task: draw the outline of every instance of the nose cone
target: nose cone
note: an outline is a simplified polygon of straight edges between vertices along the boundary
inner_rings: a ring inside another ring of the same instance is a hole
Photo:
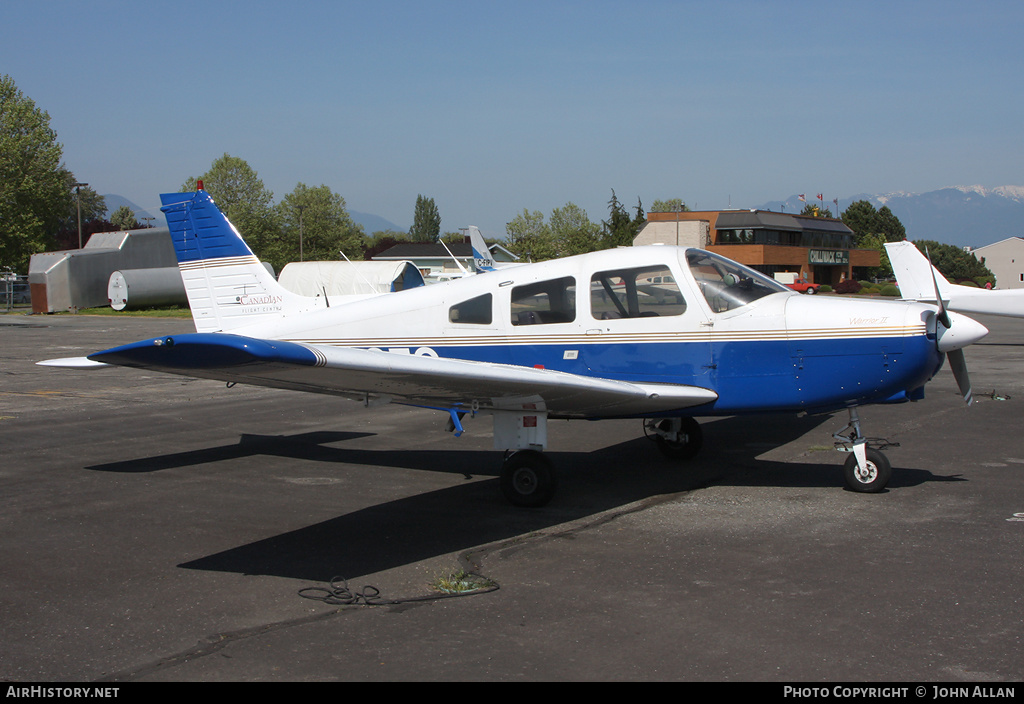
[[[978,322],[964,315],[951,312],[947,312],[951,324],[947,329],[940,321],[936,324],[937,346],[940,352],[946,353],[961,349],[982,339],[989,333],[988,329]]]

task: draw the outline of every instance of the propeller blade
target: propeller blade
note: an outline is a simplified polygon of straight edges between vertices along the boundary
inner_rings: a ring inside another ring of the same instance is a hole
[[[951,327],[951,322],[940,293],[939,288],[935,274],[935,269],[931,262],[930,255],[926,245],[925,250],[925,255],[928,261],[937,303],[939,309],[937,316],[938,321],[942,323],[947,328]]]
[[[971,405],[973,402],[972,390],[963,349],[958,349],[952,351],[947,354],[947,358],[961,394],[967,405]]]

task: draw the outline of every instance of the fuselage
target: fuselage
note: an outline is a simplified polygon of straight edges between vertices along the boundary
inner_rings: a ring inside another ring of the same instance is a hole
[[[392,352],[541,368],[622,381],[698,386],[716,391],[717,401],[687,411],[691,416],[777,411],[823,411],[869,403],[894,402],[917,397],[924,384],[941,366],[942,356],[935,347],[934,307],[912,302],[801,296],[756,272],[704,251],[665,246],[615,249],[495,271],[445,283],[385,295],[230,331],[235,334],[307,344],[379,349]]]

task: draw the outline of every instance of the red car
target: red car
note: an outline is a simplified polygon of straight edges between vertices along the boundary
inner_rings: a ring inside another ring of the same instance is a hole
[[[804,279],[797,279],[792,283],[786,284],[788,287],[801,293],[816,294],[820,288],[820,284],[812,283],[808,282]]]

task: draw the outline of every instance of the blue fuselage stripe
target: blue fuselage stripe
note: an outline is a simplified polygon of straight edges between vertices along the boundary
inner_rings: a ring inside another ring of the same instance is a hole
[[[805,340],[698,342],[627,344],[459,346],[430,348],[442,357],[543,368],[587,376],[641,383],[678,384],[710,388],[719,394],[719,400],[700,409],[709,414],[838,408],[862,401],[881,402],[923,385],[940,368],[942,359],[931,342],[924,335],[906,338],[877,338]]]

